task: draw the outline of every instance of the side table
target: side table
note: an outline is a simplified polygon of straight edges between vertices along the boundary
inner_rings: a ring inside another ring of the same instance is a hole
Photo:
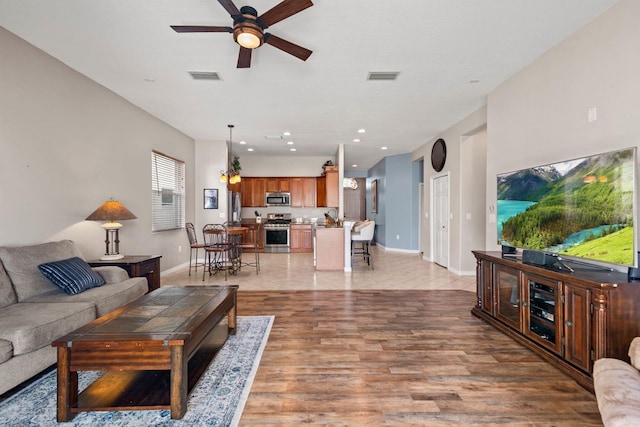
[[[114,260],[93,260],[88,262],[89,265],[93,267],[106,266],[117,266],[126,270],[130,277],[147,277],[149,292],[159,288],[160,288],[160,260],[161,256],[138,255],[134,256],[126,256],[120,259]]]

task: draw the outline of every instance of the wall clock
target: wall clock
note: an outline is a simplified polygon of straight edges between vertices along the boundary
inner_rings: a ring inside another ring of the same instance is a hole
[[[434,144],[432,148],[431,155],[431,162],[433,169],[437,172],[441,172],[445,164],[446,158],[446,144],[444,140],[440,137]]]

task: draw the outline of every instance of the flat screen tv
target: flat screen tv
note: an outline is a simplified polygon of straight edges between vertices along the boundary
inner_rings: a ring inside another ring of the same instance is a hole
[[[528,249],[538,250],[559,255],[569,259],[573,257],[634,267],[636,260],[634,242],[636,148],[622,150],[545,165],[497,175],[497,209],[498,243]]]

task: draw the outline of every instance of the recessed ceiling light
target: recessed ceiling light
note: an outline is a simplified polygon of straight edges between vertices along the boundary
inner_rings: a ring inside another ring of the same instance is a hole
[[[246,141],[240,141],[239,144],[244,145],[246,144]]]
[[[362,128],[357,131],[359,133],[365,133],[366,131],[366,130]]]
[[[385,146],[384,146],[380,148],[383,150],[387,150],[389,148]]]
[[[353,164],[353,165],[351,166],[355,168],[359,166],[357,164]]]
[[[357,139],[353,139],[353,142],[358,143],[356,142],[360,142],[360,139],[356,138]]]
[[[290,148],[290,151],[294,152],[297,151],[296,148]]]
[[[291,134],[291,133],[287,131],[282,134],[285,136],[290,136]]]
[[[252,148],[248,148],[247,151],[252,152],[255,150]]]
[[[294,142],[293,141],[289,141],[288,140],[287,145],[294,145]]]

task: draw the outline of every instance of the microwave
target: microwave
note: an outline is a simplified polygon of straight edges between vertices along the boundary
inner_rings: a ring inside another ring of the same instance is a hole
[[[278,192],[272,192],[266,193],[265,200],[265,206],[290,206],[290,193]]]

